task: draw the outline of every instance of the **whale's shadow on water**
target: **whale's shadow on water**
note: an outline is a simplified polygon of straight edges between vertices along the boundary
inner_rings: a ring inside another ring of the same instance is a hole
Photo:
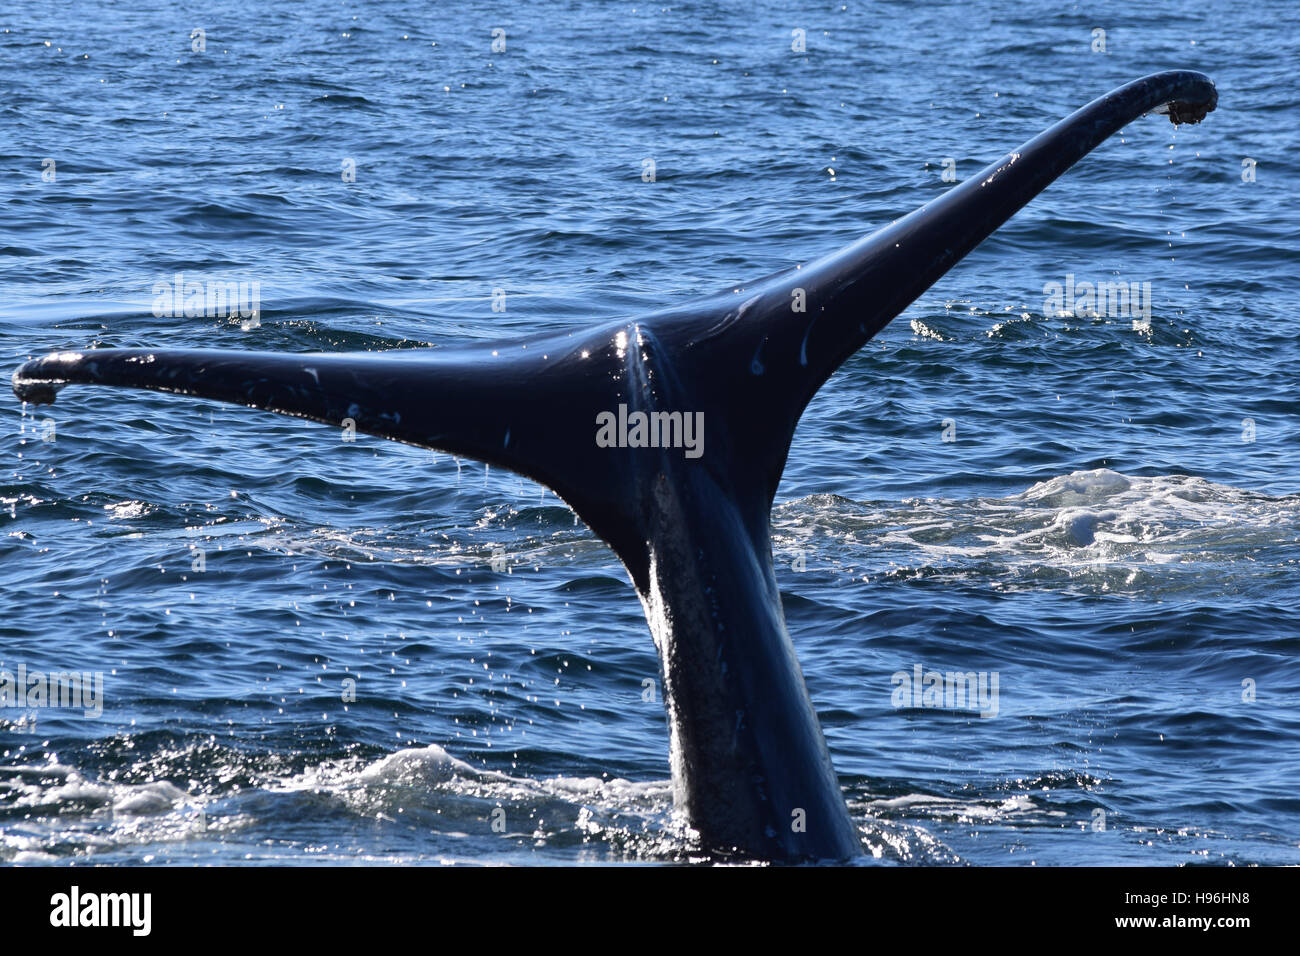
[[[674,805],[704,850],[718,859],[847,860],[863,853],[789,637],[772,562],[771,509],[796,425],[812,397],[839,366],[993,231],[1097,145],[1141,114],[1159,110],[1175,123],[1198,122],[1218,103],[1214,84],[1203,74],[1172,70],[1136,80],[1093,101],[924,207],[847,247],[785,272],[681,306],[575,334],[545,336],[459,350],[292,354],[198,350],[102,349],[58,353],[25,364],[13,374],[14,392],[26,402],[50,402],[67,383],[130,386],[235,402],[450,452],[514,470],[553,489],[617,553],[640,596],[660,660],[669,726]],[[1094,531],[1083,518],[1065,532],[1085,544]]]

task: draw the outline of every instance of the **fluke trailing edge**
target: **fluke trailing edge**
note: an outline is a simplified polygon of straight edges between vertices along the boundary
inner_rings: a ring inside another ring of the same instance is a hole
[[[707,850],[775,860],[846,859],[862,852],[786,628],[771,555],[769,513],[797,422],[809,400],[839,366],[974,247],[1095,146],[1141,114],[1159,109],[1174,122],[1197,122],[1217,104],[1215,85],[1201,73],[1177,71],[1148,75],[1100,97],[934,201],[852,245],[786,273],[675,308],[577,333],[451,350],[293,354],[198,350],[102,349],[60,352],[22,365],[13,375],[14,392],[25,401],[50,402],[65,383],[129,386],[218,399],[337,425],[349,418],[364,432],[474,458],[513,470],[553,488],[621,558],[641,599],[662,666],[675,800]]]

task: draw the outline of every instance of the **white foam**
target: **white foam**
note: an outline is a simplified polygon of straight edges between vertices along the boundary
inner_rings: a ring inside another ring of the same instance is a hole
[[[484,774],[463,761],[452,757],[442,746],[430,745],[423,748],[404,749],[384,757],[365,768],[357,775],[357,779],[364,784],[375,785],[430,786],[449,781],[458,776],[468,779],[476,779]]]
[[[159,781],[130,788],[128,792],[118,795],[113,804],[114,813],[145,814],[163,813],[187,803],[188,798],[185,793],[169,782]]]
[[[1034,587],[1038,580],[1065,581],[1071,587],[1108,592],[1177,591],[1195,586],[1193,568],[1202,576],[1201,588],[1226,587],[1238,594],[1246,578],[1273,573],[1300,538],[1300,496],[1269,496],[1184,475],[1137,477],[1101,468],[1058,476],[1008,496],[967,499],[913,498],[898,502],[853,502],[834,495],[818,495],[783,503],[773,513],[773,544],[778,566],[788,566],[788,555],[801,555],[808,570],[870,579],[874,575],[938,575],[989,579],[992,587]],[[1280,556],[1270,563],[1271,549]]]

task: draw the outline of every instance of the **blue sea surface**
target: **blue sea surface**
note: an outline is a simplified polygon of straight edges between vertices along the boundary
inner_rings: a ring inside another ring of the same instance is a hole
[[[636,316],[813,259],[913,210],[1103,92],[1158,69],[1202,69],[1218,83],[1219,109],[1195,127],[1146,116],[1095,150],[937,283],[834,376],[801,420],[774,509],[774,547],[789,627],[869,862],[888,864],[1300,864],[1300,466],[1296,76],[1300,7],[1293,4],[971,2],[427,3],[76,3],[16,5],[0,17],[1,365],[6,376],[28,357],[97,345],[315,351],[455,346]],[[50,407],[5,402],[0,491],[0,672],[103,672],[102,715],[74,708],[0,708],[0,861],[12,863],[673,863],[700,857],[674,813],[658,662],[637,597],[614,554],[549,490],[483,464],[232,405],[146,392],[72,386]],[[997,675],[996,715],[915,704],[899,692],[915,670]],[[1144,308],[1053,308],[1046,289],[1068,283],[1137,282]],[[167,303],[178,273],[186,283],[244,283],[253,308],[208,316]]]

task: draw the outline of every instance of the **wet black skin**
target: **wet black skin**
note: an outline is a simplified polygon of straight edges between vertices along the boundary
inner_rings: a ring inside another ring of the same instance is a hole
[[[1159,109],[1176,122],[1198,122],[1218,101],[1213,83],[1200,73],[1177,71],[1148,76],[1100,97],[924,207],[839,251],[777,276],[668,310],[582,332],[470,348],[357,353],[295,354],[197,350],[103,349],[58,353],[24,364],[14,375],[14,392],[25,401],[48,403],[65,383],[137,387],[233,402],[337,425],[351,418],[359,431],[466,456],[514,470],[555,490],[621,558],[640,597],[661,659],[676,804],[709,853],[775,861],[848,860],[861,852],[784,620],[770,546],[769,514],[797,422],[812,396],[844,361],[1007,219],[1099,143],[1141,114]],[[609,448],[596,445],[597,416],[624,403],[630,410],[704,412],[704,454],[690,459],[682,448]]]

